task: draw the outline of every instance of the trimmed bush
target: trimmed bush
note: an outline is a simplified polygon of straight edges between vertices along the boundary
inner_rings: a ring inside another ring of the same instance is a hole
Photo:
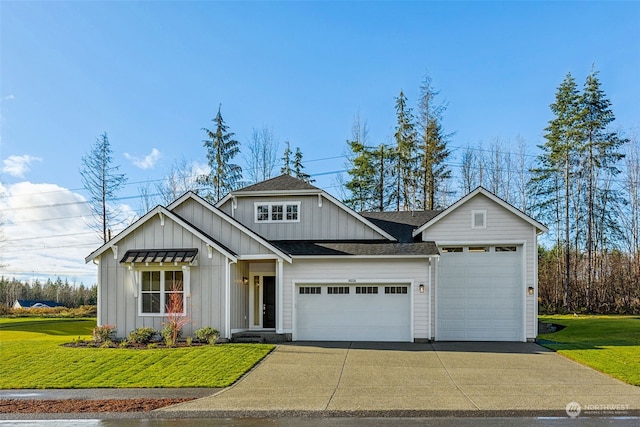
[[[195,337],[199,342],[204,343],[215,344],[221,333],[217,329],[210,327],[202,327],[204,328],[197,329],[194,333]]]
[[[93,329],[92,334],[93,338],[95,342],[105,343],[111,341],[115,333],[116,329],[116,325],[104,325],[102,326],[97,326]]]
[[[128,336],[128,341],[132,343],[143,344],[147,344],[152,341],[154,337],[157,333],[153,328],[147,327],[141,327],[131,331]]]

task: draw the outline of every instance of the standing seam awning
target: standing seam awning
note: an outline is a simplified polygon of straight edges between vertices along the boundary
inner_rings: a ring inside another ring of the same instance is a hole
[[[199,249],[194,248],[190,249],[163,249],[141,250],[128,250],[120,262],[123,263],[189,263],[194,261],[197,255]]]

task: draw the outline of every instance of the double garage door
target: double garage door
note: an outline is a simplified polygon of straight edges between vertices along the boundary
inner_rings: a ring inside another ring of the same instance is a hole
[[[296,286],[296,316],[295,320],[296,328],[295,339],[302,341],[411,341],[411,285],[406,283],[326,284],[306,284]]]
[[[447,341],[521,341],[524,333],[523,308],[524,289],[522,275],[522,246],[466,246],[458,247],[440,248],[441,256],[438,267],[436,339]]]

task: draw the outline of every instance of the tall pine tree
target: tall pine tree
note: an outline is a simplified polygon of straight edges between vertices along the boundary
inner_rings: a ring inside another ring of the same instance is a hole
[[[395,188],[392,196],[396,206],[397,211],[414,209],[414,201],[416,192],[415,177],[415,173],[417,162],[416,146],[417,138],[413,116],[411,108],[407,106],[407,99],[402,90],[396,100],[396,130],[394,137],[396,142],[395,153],[395,165],[394,170]]]
[[[304,165],[302,159],[303,155],[299,147],[297,147],[294,155],[292,172],[295,177],[308,183],[313,183],[315,180],[312,179],[310,175],[304,172]]]
[[[582,126],[583,122],[582,99],[574,79],[569,72],[556,91],[555,102],[549,106],[554,116],[545,130],[545,143],[539,146],[543,153],[538,157],[538,166],[532,170],[532,181],[538,201],[536,207],[548,218],[555,218],[558,248],[562,245],[564,258],[563,287],[563,304],[568,310],[572,310],[571,295],[571,273],[570,264],[571,242],[571,224],[572,216],[576,211],[574,192],[578,170],[583,131]],[[564,241],[560,236],[564,227]]]
[[[215,124],[215,130],[210,130],[206,128],[201,129],[206,133],[206,139],[203,140],[203,145],[206,149],[208,164],[210,171],[209,175],[204,175],[199,178],[199,183],[208,187],[208,193],[204,196],[211,200],[217,201],[228,192],[234,189],[241,179],[242,175],[242,170],[239,165],[231,163],[235,156],[239,154],[239,142],[233,138],[235,134],[230,132],[221,115],[221,106],[220,104],[216,117],[212,120]]]
[[[292,153],[290,146],[290,141],[285,141],[286,147],[283,154],[282,160],[283,164],[280,171],[281,174],[292,175],[292,170],[291,165],[292,161],[291,157]]]
[[[444,181],[451,177],[451,170],[445,165],[451,151],[447,148],[447,139],[451,136],[444,133],[442,126],[442,115],[446,107],[442,104],[436,104],[435,97],[440,93],[434,89],[432,85],[431,77],[427,74],[424,78],[420,90],[418,125],[420,130],[419,165],[417,176],[420,207],[427,210],[442,208],[437,202],[439,193],[443,191],[445,186]]]
[[[601,87],[597,71],[592,70],[585,82],[582,99],[583,107],[583,132],[584,140],[581,146],[581,161],[586,189],[586,213],[587,231],[586,241],[587,263],[587,277],[586,292],[587,310],[591,311],[594,264],[594,252],[603,247],[604,241],[612,232],[618,229],[617,221],[611,216],[611,212],[617,212],[621,201],[618,193],[610,188],[603,188],[603,183],[620,173],[617,164],[625,155],[619,150],[626,140],[619,137],[617,133],[609,130],[609,126],[615,119],[610,103]]]

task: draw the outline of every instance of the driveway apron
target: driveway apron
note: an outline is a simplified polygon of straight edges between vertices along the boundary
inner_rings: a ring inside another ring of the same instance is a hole
[[[630,411],[640,410],[640,388],[629,385],[567,359],[533,343],[324,343],[300,343],[281,345],[238,383],[214,395],[166,408],[172,411],[369,411],[401,410],[438,411],[480,411],[539,410],[564,411],[568,402],[577,402],[581,405],[617,405]]]

